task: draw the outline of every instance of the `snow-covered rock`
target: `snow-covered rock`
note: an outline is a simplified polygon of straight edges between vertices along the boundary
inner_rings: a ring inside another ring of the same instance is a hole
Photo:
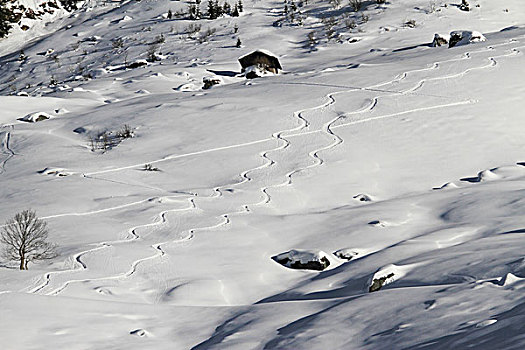
[[[477,31],[460,30],[458,31],[454,31],[450,33],[449,48],[457,46],[467,45],[471,43],[482,42],[486,40],[483,34]]]
[[[33,123],[42,121],[53,118],[51,117],[53,116],[49,114],[44,112],[36,112],[29,114],[19,119],[21,121]]]
[[[221,84],[223,82],[221,78],[216,76],[209,76],[203,78],[203,82],[204,84],[203,89],[210,89],[212,86]]]
[[[325,269],[331,264],[328,258],[328,254],[322,251],[300,250],[292,250],[277,255],[272,258],[280,264],[289,268],[296,269],[300,269],[315,270],[320,271]]]
[[[436,33],[435,35],[434,33],[434,38],[431,45],[434,47],[442,46],[443,45],[447,45],[449,42],[450,36],[448,35],[444,35]]]

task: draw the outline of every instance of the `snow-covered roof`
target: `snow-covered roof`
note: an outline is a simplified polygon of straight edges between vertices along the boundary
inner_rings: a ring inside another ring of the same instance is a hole
[[[268,50],[264,49],[256,49],[258,50],[251,51],[251,52],[239,57],[238,59],[240,60],[253,54],[257,52],[259,52],[266,55],[279,59],[277,58],[279,57]]]

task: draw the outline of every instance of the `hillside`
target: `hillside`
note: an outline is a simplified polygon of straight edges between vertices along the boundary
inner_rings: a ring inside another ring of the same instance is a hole
[[[460,10],[461,1],[393,0],[380,3],[365,0],[357,10],[348,2],[247,0],[229,5],[240,13],[209,18],[206,1],[195,15],[195,2],[142,0],[117,2],[78,2],[78,10],[57,10],[44,19],[23,19],[29,28],[14,27],[0,45],[0,223],[31,207],[49,226],[49,240],[57,244],[57,257],[29,264],[26,272],[18,269],[19,262],[0,257],[1,349],[490,349],[521,349],[525,347],[525,259],[524,255],[525,111],[525,8],[520,1],[471,0],[469,11]],[[258,49],[269,50],[279,59],[283,71],[247,80],[237,58]],[[464,38],[455,47],[430,45],[436,33],[449,40],[452,31],[460,31]],[[218,82],[206,90],[204,80]],[[32,9],[39,3],[18,2]]]

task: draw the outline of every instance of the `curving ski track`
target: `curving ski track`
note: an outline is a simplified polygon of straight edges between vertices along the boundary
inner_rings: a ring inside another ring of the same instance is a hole
[[[3,140],[1,144],[2,153],[6,155],[6,157],[0,164],[0,174],[6,173],[5,172],[5,168],[6,164],[11,158],[15,156],[15,155],[14,151],[10,148],[11,132],[5,132],[5,135]],[[15,126],[9,126],[12,130]]]
[[[44,282],[29,291],[29,293],[38,293],[51,284],[51,276],[78,271],[81,270],[87,270],[88,266],[81,260],[81,257],[87,254],[103,249],[109,248],[117,244],[128,243],[140,239],[140,236],[135,232],[140,228],[156,226],[161,225],[167,222],[166,215],[169,212],[185,211],[192,210],[196,208],[193,198],[187,199],[190,203],[190,207],[179,209],[172,209],[164,211],[158,214],[159,220],[155,222],[133,227],[128,230],[128,235],[132,238],[96,243],[97,247],[83,251],[73,255],[73,262],[75,263],[75,267],[65,270],[49,272],[44,275]],[[81,282],[91,280],[100,280],[97,278],[93,279],[89,279],[71,280],[66,282],[59,288],[48,294],[57,294],[66,288],[70,283],[77,282]],[[122,275],[128,275],[129,271]],[[99,279],[109,279],[107,277]],[[135,268],[132,264],[132,270]],[[121,277],[119,276],[113,278]]]

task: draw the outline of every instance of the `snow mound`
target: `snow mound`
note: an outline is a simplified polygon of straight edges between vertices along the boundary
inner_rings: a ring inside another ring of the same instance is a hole
[[[127,15],[124,16],[124,17],[118,20],[117,19],[117,23],[127,22],[132,20],[133,18]]]
[[[476,324],[475,327],[476,328],[481,328],[489,326],[497,322],[497,320],[495,319],[487,319],[489,320],[482,321]]]
[[[201,87],[194,83],[185,83],[187,84],[183,84],[175,88],[172,90],[185,92],[192,91],[197,91],[201,89]]]
[[[441,186],[433,188],[435,190],[453,189],[459,188],[458,187],[455,183],[451,182],[447,182],[449,183],[446,183]]]
[[[480,172],[477,177],[478,177],[479,181],[487,181],[496,180],[500,179],[500,176],[495,173],[491,170],[485,170],[481,172]]]
[[[514,284],[525,280],[525,278],[521,278],[511,273],[508,273],[501,279],[500,284],[502,286],[509,286]]]
[[[56,114],[63,114],[70,113],[68,112],[70,111],[65,108],[59,108],[54,110]]]
[[[304,269],[321,271],[327,268],[331,264],[326,253],[322,251],[296,250],[291,250],[272,257],[272,259],[280,264],[289,268],[296,269]]]
[[[52,117],[50,114],[43,112],[36,112],[26,115],[25,117],[18,119],[21,121],[33,123],[38,122],[49,119],[53,118]]]

